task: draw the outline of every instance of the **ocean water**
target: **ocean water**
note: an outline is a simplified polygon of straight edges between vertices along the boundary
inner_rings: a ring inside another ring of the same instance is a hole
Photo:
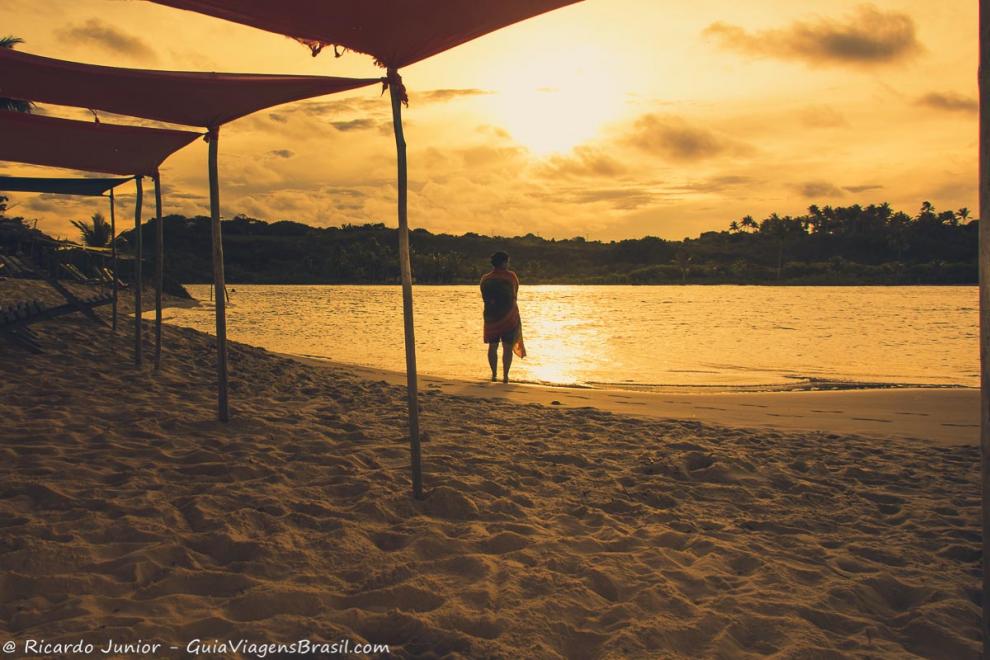
[[[742,286],[522,286],[519,299],[528,357],[514,362],[511,374],[516,381],[578,386],[681,391],[822,389],[873,386],[979,386],[977,287],[764,287]],[[405,367],[400,287],[396,286],[304,286],[232,285],[228,317],[228,338],[276,351],[331,359],[339,362],[402,371]],[[416,286],[414,292],[417,356],[420,373],[462,379],[488,379],[486,347],[482,342],[481,299],[476,286]],[[209,285],[187,286],[200,305],[165,310],[166,322],[210,332],[215,329]]]

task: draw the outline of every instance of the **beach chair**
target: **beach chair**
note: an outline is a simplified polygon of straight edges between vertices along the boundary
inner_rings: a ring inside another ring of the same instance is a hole
[[[96,279],[88,277],[79,270],[74,264],[68,263],[60,263],[59,266],[64,272],[68,273],[71,278],[77,282],[83,284],[99,284],[101,285],[105,283],[102,279]]]
[[[15,257],[8,255],[0,255],[0,261],[3,265],[5,270],[10,276],[18,278],[29,278],[34,276],[32,272],[25,269]]]
[[[102,280],[107,284],[111,286],[113,285],[115,277],[113,272],[109,268],[104,266],[98,269]],[[128,288],[128,284],[118,279],[116,281],[118,289],[124,289]]]
[[[30,324],[79,311],[89,317],[107,325],[95,315],[92,308],[112,303],[112,295],[95,295],[84,298],[74,298],[67,304],[46,308],[36,300],[15,303],[0,308],[0,337],[34,353],[42,353],[40,337],[29,328]]]
[[[0,255],[0,261],[4,262],[11,271],[12,276],[19,278],[30,279],[44,279],[45,277],[42,271],[35,267],[29,257],[24,256],[4,255]]]

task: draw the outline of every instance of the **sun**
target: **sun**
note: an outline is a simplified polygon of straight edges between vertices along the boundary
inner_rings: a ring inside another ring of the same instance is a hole
[[[596,137],[604,125],[618,120],[625,110],[626,90],[602,51],[595,46],[577,46],[533,55],[525,65],[520,65],[503,77],[494,94],[485,97],[484,110],[493,124],[506,130],[514,140],[539,157],[565,152]]]

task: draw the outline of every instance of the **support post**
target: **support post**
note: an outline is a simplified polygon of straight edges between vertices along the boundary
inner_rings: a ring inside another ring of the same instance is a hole
[[[115,219],[115,199],[113,187],[109,192],[110,219],[111,227],[112,276],[113,274],[112,291],[112,332],[117,333],[118,311],[118,264]]]
[[[164,240],[160,176],[157,171],[153,176],[155,191],[156,215],[156,244],[155,267],[155,339],[154,368],[157,372],[160,368],[162,337],[162,311]]]
[[[407,208],[407,173],[406,150],[401,115],[401,106],[404,99],[404,89],[398,71],[390,68],[387,73],[392,107],[394,132],[397,152],[397,179],[399,252],[402,289],[407,381],[407,396],[413,495],[415,499],[423,499],[418,407],[418,390],[413,312],[412,285]]]
[[[979,0],[979,64],[978,75],[980,106],[979,129],[979,269],[981,392],[981,431],[982,519],[982,619],[983,658],[990,657],[990,0]]]
[[[226,327],[224,291],[225,287],[222,239],[220,220],[219,185],[218,176],[218,145],[219,127],[210,127],[207,138],[209,142],[209,180],[212,238],[212,254],[214,278],[214,294],[217,349],[218,401],[218,415],[221,422],[229,422]]]
[[[134,275],[134,305],[135,339],[134,358],[135,366],[140,368],[143,364],[142,325],[142,256],[143,252],[141,219],[143,198],[143,179],[140,175],[135,180],[136,185],[135,216],[135,252]]]

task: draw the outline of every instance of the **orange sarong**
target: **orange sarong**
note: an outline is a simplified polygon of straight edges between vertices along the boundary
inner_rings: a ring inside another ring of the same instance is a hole
[[[521,319],[516,301],[519,284],[518,278],[513,272],[506,269],[494,269],[482,277],[480,285],[482,296],[484,300],[484,343],[502,341],[511,344],[513,352],[520,357],[526,357],[526,351],[523,339]]]

